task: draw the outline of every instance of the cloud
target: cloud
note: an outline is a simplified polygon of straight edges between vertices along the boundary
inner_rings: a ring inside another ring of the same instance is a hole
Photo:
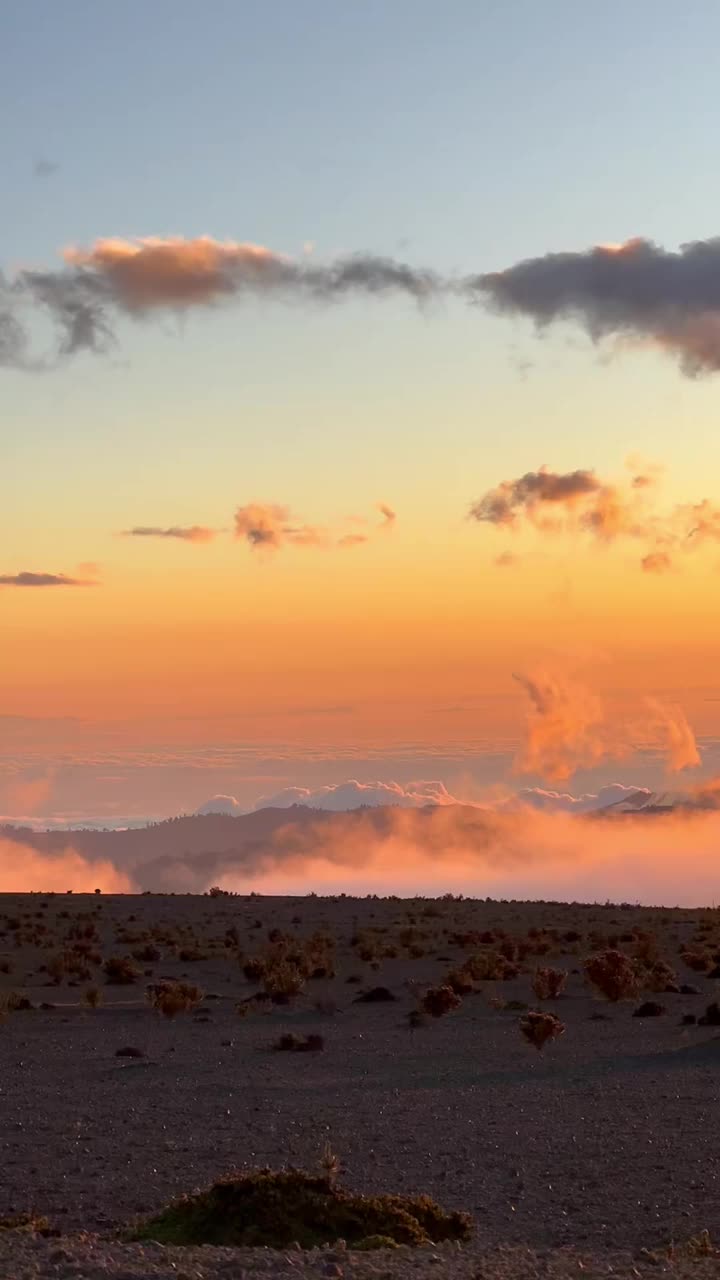
[[[146,538],[173,539],[195,543],[205,543],[214,539],[217,531],[209,527],[198,525],[190,526],[171,526],[167,527],[155,526],[136,526],[122,532],[122,536]]]
[[[72,891],[90,893],[96,888],[109,893],[131,893],[135,887],[130,877],[106,860],[89,861],[69,846],[53,854],[45,854],[30,846],[0,837],[0,893],[59,892]]]
[[[504,270],[480,275],[466,281],[466,287],[480,299],[502,313],[527,316],[541,329],[559,320],[578,325],[596,342],[608,338],[622,341],[649,342],[676,357],[683,372],[691,376],[720,369],[720,238],[685,243],[678,251],[669,251],[644,238],[635,238],[619,245],[598,245],[581,252],[557,252],[521,261]]]
[[[334,529],[305,523],[295,518],[288,506],[274,503],[253,502],[235,509],[234,528],[236,538],[245,540],[251,548],[275,551],[287,545],[309,548],[351,548],[369,542],[369,534],[354,531],[345,533]],[[383,504],[377,504],[383,516],[380,529],[392,528],[397,518],[393,509]],[[365,524],[365,519],[356,517],[353,522]]]
[[[220,813],[221,814],[238,815],[244,812],[242,807],[235,797],[224,794],[217,794],[201,805],[195,810],[196,814],[201,815]]]
[[[531,471],[514,480],[503,481],[470,507],[469,517],[479,522],[516,530],[526,521],[541,532],[557,532],[568,529],[588,532],[603,540],[610,540],[622,534],[636,537],[649,536],[649,527],[641,518],[641,498],[635,495],[624,495],[617,486],[601,481],[593,470],[577,470],[565,473],[554,472],[542,465],[537,471]]]
[[[512,770],[517,774],[536,774],[552,781],[564,781],[579,770],[594,767],[602,762],[626,758],[646,741],[664,757],[667,771],[676,772],[699,765],[700,757],[692,730],[681,708],[668,706],[653,698],[644,699],[645,714],[628,721],[608,718],[604,704],[596,694],[564,675],[540,671],[530,675],[518,674],[513,676],[527,694],[531,704],[527,714],[524,740],[515,758]]]
[[[527,694],[531,704],[526,720],[525,739],[514,761],[513,772],[520,774],[534,773],[551,780],[562,781],[582,768],[589,768],[605,759],[618,758],[628,753],[626,744],[609,744],[605,732],[605,716],[601,700],[588,690],[566,678],[551,675],[545,672],[538,672],[532,675],[515,674],[514,678]]]
[[[679,771],[699,765],[701,760],[693,732],[682,709],[678,707],[671,707],[654,698],[646,698],[645,702],[651,714],[651,724],[657,731],[663,752],[667,756],[668,768],[673,771]]]
[[[298,261],[263,246],[207,236],[189,237],[98,238],[89,248],[66,248],[63,267],[54,270],[22,269],[10,283],[0,284],[0,362],[17,367],[39,370],[80,351],[105,352],[114,342],[118,316],[143,317],[269,297],[318,304],[346,298],[401,296],[420,302],[449,296],[502,313],[529,317],[539,329],[562,320],[579,326],[596,342],[606,339],[635,344],[648,342],[670,353],[688,375],[720,369],[720,238],[691,242],[672,252],[640,237],[619,245],[597,245],[580,252],[557,252],[521,261],[503,270],[454,278],[379,255],[356,253],[323,263],[307,252]],[[29,307],[45,312],[56,329],[56,352],[52,358],[32,358],[22,311]]]
[[[521,558],[509,551],[504,551],[496,556],[494,560],[495,566],[501,568],[509,568],[515,566]]]
[[[666,552],[651,552],[644,556],[641,561],[641,567],[643,571],[648,573],[663,574],[671,570],[673,566],[671,558]]]
[[[33,173],[36,178],[47,178],[52,176],[58,172],[60,168],[59,163],[50,160],[46,158],[38,158],[33,165]]]
[[[88,579],[71,577],[64,574],[40,573],[24,571],[16,574],[0,575],[0,586],[23,587],[90,586],[98,584]]]
[[[599,788],[597,792],[589,792],[578,795],[536,787],[519,789],[506,803],[504,807],[514,809],[527,807],[548,812],[564,812],[574,814],[588,813],[603,809],[634,797],[651,797],[652,793],[648,788],[632,786],[620,783],[611,783]]]
[[[114,325],[120,314],[138,318],[169,311],[178,312],[253,298],[274,297],[315,303],[336,301],[346,297],[400,295],[421,302],[445,292],[449,285],[433,272],[370,254],[354,254],[323,264],[310,257],[295,261],[262,246],[201,236],[193,239],[180,237],[108,238],[96,240],[90,248],[71,247],[64,251],[65,266],[57,270],[24,270],[1,289],[5,299],[6,331],[0,350],[5,362],[28,368],[48,368],[53,360],[31,360],[28,356],[28,334],[18,315],[24,306],[41,309],[55,326],[57,341],[56,358],[71,356],[79,351],[104,352],[115,342]]]
[[[423,781],[400,784],[393,781],[360,782],[355,779],[338,784],[326,785],[313,789],[302,787],[290,787],[273,794],[262,796],[255,804],[255,809],[302,805],[311,808],[337,812],[350,810],[366,806],[372,807],[391,806],[418,808],[430,805],[450,805],[459,803],[441,781]]]
[[[672,553],[690,554],[707,543],[720,540],[720,508],[706,498],[696,503],[679,503],[664,511],[657,503],[656,488],[660,468],[647,466],[643,472],[635,472],[626,484],[601,479],[593,470],[582,469],[561,473],[542,466],[515,479],[502,481],[469,507],[469,520],[514,532],[528,527],[544,536],[564,534],[585,535],[601,546],[608,546],[619,539],[644,541],[648,548],[639,561],[645,573],[663,574],[675,567]]]
[[[593,472],[580,470],[563,474],[555,473],[542,466],[537,472],[528,472],[517,480],[502,482],[497,488],[486,493],[483,498],[472,507],[470,514],[473,519],[498,525],[516,526],[521,513],[534,520],[543,507],[561,506],[571,509],[589,494],[597,494],[601,486]]]
[[[254,502],[237,508],[234,519],[235,523],[235,536],[246,540],[249,545],[254,548],[278,549],[286,543],[303,546],[328,546],[328,539],[326,531],[293,521],[288,507],[279,504]]]
[[[406,808],[298,815],[244,842],[234,834],[230,851],[163,858],[136,868],[134,874],[144,888],[200,892],[214,883],[241,892],[256,890],[269,894],[321,892],[429,894],[452,891],[474,896],[583,901],[642,901],[657,904],[708,905],[717,894],[717,848],[720,841],[720,812],[679,808],[650,816],[637,814],[543,812],[530,807],[515,811],[442,806],[428,810]]]

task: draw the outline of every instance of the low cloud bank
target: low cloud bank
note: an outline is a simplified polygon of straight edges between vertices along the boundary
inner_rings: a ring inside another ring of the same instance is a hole
[[[713,780],[639,812],[581,812],[537,805],[536,791],[525,806],[489,809],[459,805],[365,807],[342,812],[303,808],[255,811],[243,816],[214,815],[176,819],[145,830],[73,833],[74,849],[68,849],[65,834],[17,832],[18,843],[7,834],[0,841],[0,889],[19,891],[33,888],[120,891],[133,885],[159,892],[205,892],[213,883],[238,892],[289,893],[319,892],[437,894],[450,891],[479,896],[584,900],[634,900],[651,903],[709,905],[717,899],[717,850],[720,839],[720,780]],[[560,806],[568,800],[559,792]]]
[[[0,838],[0,892],[63,892],[70,890],[77,892],[92,892],[97,888],[106,893],[131,893],[136,888],[130,876],[105,859],[94,861],[83,856],[69,846],[52,855],[45,854],[31,846]]]
[[[516,812],[443,806],[425,810],[393,808],[294,819],[265,839],[232,853],[200,855],[189,859],[169,859],[139,871],[155,887],[201,889],[214,882],[234,891],[287,892],[424,893],[461,892],[469,895],[581,900],[635,900],[652,903],[699,905],[713,903],[717,897],[717,849],[720,838],[720,812],[676,809],[661,815],[580,815],[527,808]]]

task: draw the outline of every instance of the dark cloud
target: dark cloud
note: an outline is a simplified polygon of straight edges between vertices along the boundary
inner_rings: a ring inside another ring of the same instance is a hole
[[[531,515],[545,504],[571,507],[580,499],[599,492],[603,486],[592,471],[578,470],[567,473],[555,473],[542,466],[537,472],[528,472],[516,480],[502,482],[498,487],[487,492],[470,510],[470,517],[478,521],[501,525],[514,526],[520,514]]]
[[[97,585],[88,579],[74,578],[63,574],[41,573],[23,571],[13,575],[0,575],[0,586],[21,587],[85,586]]]
[[[685,373],[692,375],[720,369],[720,238],[686,243],[675,253],[639,237],[618,246],[596,246],[581,252],[561,252],[524,260],[502,271],[480,275],[466,281],[467,290],[502,313],[527,316],[540,328],[561,320],[579,325],[595,341],[606,338],[650,342],[675,355]]]

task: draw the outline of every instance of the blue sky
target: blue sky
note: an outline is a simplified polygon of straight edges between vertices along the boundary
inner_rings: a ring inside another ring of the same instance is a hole
[[[446,272],[488,272],[549,251],[646,236],[669,247],[718,233],[717,88],[720,6],[713,2],[554,0],[192,0],[5,0],[0,9],[1,267],[57,266],[62,249],[104,237],[199,236],[257,242],[291,255],[370,251]],[[31,656],[23,666],[26,633],[59,639],[72,678],[72,628],[164,608],[163,586],[191,610],[206,591],[218,616],[227,598],[230,629],[245,606],[282,618],[283,609],[339,598],[350,633],[353,607],[380,619],[369,650],[384,661],[382,613],[432,600],[447,578],[447,609],[465,646],[438,655],[456,673],[472,642],[485,591],[493,595],[497,618],[514,615],[522,643],[534,636],[530,607],[566,572],[530,567],[521,585],[489,578],[495,544],[464,519],[470,503],[500,481],[546,463],[558,469],[596,468],[603,477],[622,474],[625,456],[635,452],[665,465],[668,502],[705,497],[720,464],[715,378],[687,379],[667,355],[649,350],[603,357],[576,333],[559,328],[538,341],[529,327],[450,300],[420,308],[405,300],[367,298],[314,309],[267,301],[118,324],[119,345],[106,357],[80,355],[50,375],[0,370],[0,417],[4,490],[0,513],[1,570],[71,570],[82,561],[99,561],[107,587],[57,605],[43,592],[5,592],[1,605],[17,629],[17,668],[34,693]],[[331,588],[323,579],[329,559],[281,557],[265,572],[229,537],[206,549],[117,539],[117,531],[138,524],[231,524],[234,507],[255,499],[289,504],[307,522],[329,523],[385,500],[398,510],[397,534],[335,567]],[[681,592],[675,580],[614,579],[611,559],[591,567],[622,615],[623,595],[666,591],[653,617]],[[48,686],[64,681],[62,664],[42,671]],[[10,670],[0,697],[22,683]],[[23,691],[14,694],[13,711],[26,713]],[[399,628],[393,642],[401,655],[407,636]],[[38,177],[40,160],[57,167]]]
[[[532,254],[643,234],[670,244],[714,233],[719,190],[714,114],[720,10],[714,3],[595,3],[395,0],[358,3],[154,0],[117,6],[80,0],[26,4],[6,0],[2,16],[4,61],[0,113],[14,124],[0,140],[5,186],[0,221],[5,266],[54,263],[61,247],[105,236],[200,234],[251,240],[294,254],[311,240],[320,254],[369,249],[447,270],[491,270]],[[266,492],[292,481],[299,500],[317,501],[342,462],[358,487],[372,485],[381,456],[388,482],[408,505],[420,504],[411,456],[441,471],[450,503],[469,500],[468,468],[484,483],[488,447],[498,468],[535,465],[540,461],[618,466],[625,446],[676,454],[676,423],[689,413],[700,430],[713,402],[706,388],[688,388],[654,356],[600,373],[584,342],[552,336],[540,350],[524,328],[456,308],[420,317],[402,301],[380,309],[365,301],[313,315],[277,307],[188,320],[184,340],[169,325],[124,326],[121,348],[108,363],[85,359],[50,379],[3,376],[6,410],[22,417],[24,444],[10,432],[11,466],[21,492],[38,448],[45,449],[53,486],[65,465],[94,492],[110,454],[118,482],[143,505],[172,461],[195,468],[199,494],[176,494],[178,516],[216,486],[217,467],[198,437],[198,417],[212,414],[215,440],[229,472],[242,466],[249,484]],[[39,158],[57,163],[59,171],[43,180],[32,173]],[[516,366],[529,357],[536,367],[527,386]],[[578,417],[595,441],[577,448]],[[464,453],[459,471],[448,459],[448,446]],[[674,403],[672,428],[661,411],[670,396]],[[298,476],[299,443],[308,471]]]

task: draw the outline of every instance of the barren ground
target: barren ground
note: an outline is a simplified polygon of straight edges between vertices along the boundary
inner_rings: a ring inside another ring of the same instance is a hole
[[[718,993],[715,979],[684,966],[680,947],[720,952],[720,912],[492,902],[154,896],[131,897],[0,896],[0,961],[11,966],[2,987],[55,1007],[10,1013],[0,1028],[0,1085],[2,1089],[0,1216],[35,1210],[63,1235],[53,1240],[0,1232],[0,1276],[216,1276],[269,1274],[489,1276],[577,1274],[579,1251],[587,1274],[630,1274],[651,1264],[642,1253],[707,1231],[720,1239],[718,1117],[720,1039],[714,1026],[680,1025],[684,1014],[700,1015]],[[472,1245],[392,1254],[236,1254],[206,1249],[186,1253],[113,1243],[115,1234],[135,1218],[233,1169],[289,1163],[315,1168],[327,1141],[341,1160],[343,1182],[359,1191],[428,1192],[446,1207],[469,1210],[476,1224]],[[319,929],[335,938],[335,978],[312,978],[293,1002],[240,1018],[235,1006],[263,985],[246,979],[238,959],[265,952],[272,928],[302,940]],[[610,939],[631,956],[650,933],[661,957],[700,994],[648,994],[611,1006],[592,991],[582,974],[585,957]],[[519,977],[482,983],[446,1016],[412,1030],[406,1019],[422,992],[473,953],[529,938],[547,951],[521,956]],[[70,929],[94,925],[94,956],[128,955],[150,943],[161,953],[131,986],[105,985],[102,968],[90,959],[91,977],[55,982],[40,968],[69,946]],[[564,994],[543,1004],[565,1023],[566,1033],[539,1053],[524,1041],[517,1026],[522,1010],[496,1006],[515,1000],[540,1008],[530,989],[534,969],[547,964],[570,971]],[[146,1004],[145,985],[163,978],[184,978],[202,986],[207,998],[196,1011],[165,1022]],[[284,1031],[324,1036],[322,1053],[274,1053],[268,1046]],[[395,1002],[354,1004],[357,994],[376,984],[390,988]],[[374,960],[362,960],[350,939],[373,930]],[[632,1011],[647,997],[666,1006],[662,1017],[635,1018]],[[509,936],[463,946],[453,935],[498,930]],[[87,987],[101,987],[103,1003],[94,1010],[81,1002]],[[144,1051],[139,1059],[115,1057],[127,1045]],[[184,946],[206,958],[181,961]]]

